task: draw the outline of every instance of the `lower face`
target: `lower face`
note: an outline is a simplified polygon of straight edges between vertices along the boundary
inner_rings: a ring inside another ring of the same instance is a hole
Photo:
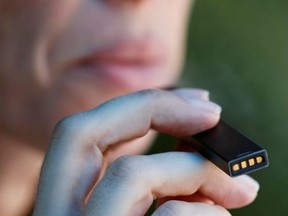
[[[90,109],[111,98],[131,92],[148,88],[160,88],[172,85],[176,82],[179,76],[183,59],[187,22],[192,0],[167,0],[109,1],[74,0],[68,1],[63,0],[53,1],[27,0],[23,2],[3,0],[0,23],[0,27],[2,31],[0,45],[2,49],[0,56],[0,95],[4,102],[0,111],[0,128],[37,146],[46,148],[43,143],[48,143],[51,131],[58,120],[73,113]]]

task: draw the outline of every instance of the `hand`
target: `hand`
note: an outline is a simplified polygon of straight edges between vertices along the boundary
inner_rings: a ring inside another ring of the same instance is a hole
[[[164,202],[152,215],[178,216],[195,215],[230,215],[226,208],[234,208],[246,205],[255,199],[259,186],[255,181],[246,176],[231,178],[202,157],[198,153],[172,152],[145,156],[137,155],[123,156],[114,162],[102,176],[101,174],[107,151],[123,142],[144,136],[151,128],[178,137],[189,136],[214,126],[219,121],[220,109],[216,104],[209,101],[206,92],[197,90],[182,89],[169,92],[160,90],[145,90],[114,99],[92,110],[74,115],[66,118],[59,123],[55,129],[50,146],[46,155],[41,172],[35,208],[34,216],[44,216],[48,215],[57,216],[86,215],[109,216],[144,216],[154,199],[179,196],[186,196],[186,201],[173,201]],[[188,202],[188,199],[199,202]],[[201,193],[201,199],[196,198]]]

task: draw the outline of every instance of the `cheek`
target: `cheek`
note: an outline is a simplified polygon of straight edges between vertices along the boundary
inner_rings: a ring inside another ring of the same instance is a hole
[[[58,1],[54,0],[45,1],[39,0],[16,1],[18,0],[1,0],[4,2],[0,2],[0,26],[1,30],[0,39],[0,45],[1,49],[0,56],[0,66],[1,72],[6,76],[14,77],[14,86],[23,85],[23,79],[27,84],[27,88],[33,87],[34,89],[43,87],[49,83],[49,67],[47,63],[47,55],[49,47],[53,40],[65,24],[75,9],[79,0],[73,0],[69,1],[61,0]]]
[[[178,78],[181,68],[183,64],[186,47],[186,37],[190,11],[192,10],[193,2],[195,1],[187,0],[183,0],[181,1],[172,1],[168,4],[162,5],[162,9],[156,8],[150,13],[154,15],[154,18],[152,15],[151,18],[150,23],[154,23],[155,32],[158,32],[159,36],[163,39],[167,48],[168,62],[167,66],[167,70],[174,78],[174,80]]]
[[[50,130],[47,130],[46,124],[39,127],[39,123],[51,112],[51,104],[44,108],[43,102],[46,98],[45,93],[46,89],[50,88],[50,75],[51,75],[47,61],[48,48],[55,38],[63,28],[79,4],[80,0],[72,0],[68,1],[64,0],[27,0],[23,1],[13,0],[0,0],[0,26],[1,30],[0,39],[0,45],[1,49],[0,56],[0,97],[4,100],[4,105],[1,109],[0,120],[2,124],[18,136],[27,138],[28,134],[32,134],[40,128],[45,128],[45,136],[42,134],[38,135],[46,138]],[[47,124],[52,121],[48,119]]]

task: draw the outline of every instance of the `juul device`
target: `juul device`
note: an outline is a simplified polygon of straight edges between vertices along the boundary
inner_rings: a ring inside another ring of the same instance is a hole
[[[184,140],[189,143],[205,157],[229,175],[232,176],[236,176],[252,172],[268,166],[269,162],[268,157],[266,150],[261,147],[239,132],[230,126],[222,120],[212,129],[197,134]]]

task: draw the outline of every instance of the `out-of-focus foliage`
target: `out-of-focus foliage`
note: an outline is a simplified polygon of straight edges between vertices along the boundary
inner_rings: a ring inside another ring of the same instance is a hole
[[[260,195],[253,204],[240,210],[232,211],[233,215],[254,215],[258,216],[280,215],[288,210],[288,162],[288,42],[288,1],[280,0],[201,0],[196,3],[189,31],[189,44],[185,74],[186,85],[209,89],[211,93],[211,99],[222,105],[223,109],[223,118],[260,144],[267,148],[270,158],[270,167],[251,175],[261,183]]]

